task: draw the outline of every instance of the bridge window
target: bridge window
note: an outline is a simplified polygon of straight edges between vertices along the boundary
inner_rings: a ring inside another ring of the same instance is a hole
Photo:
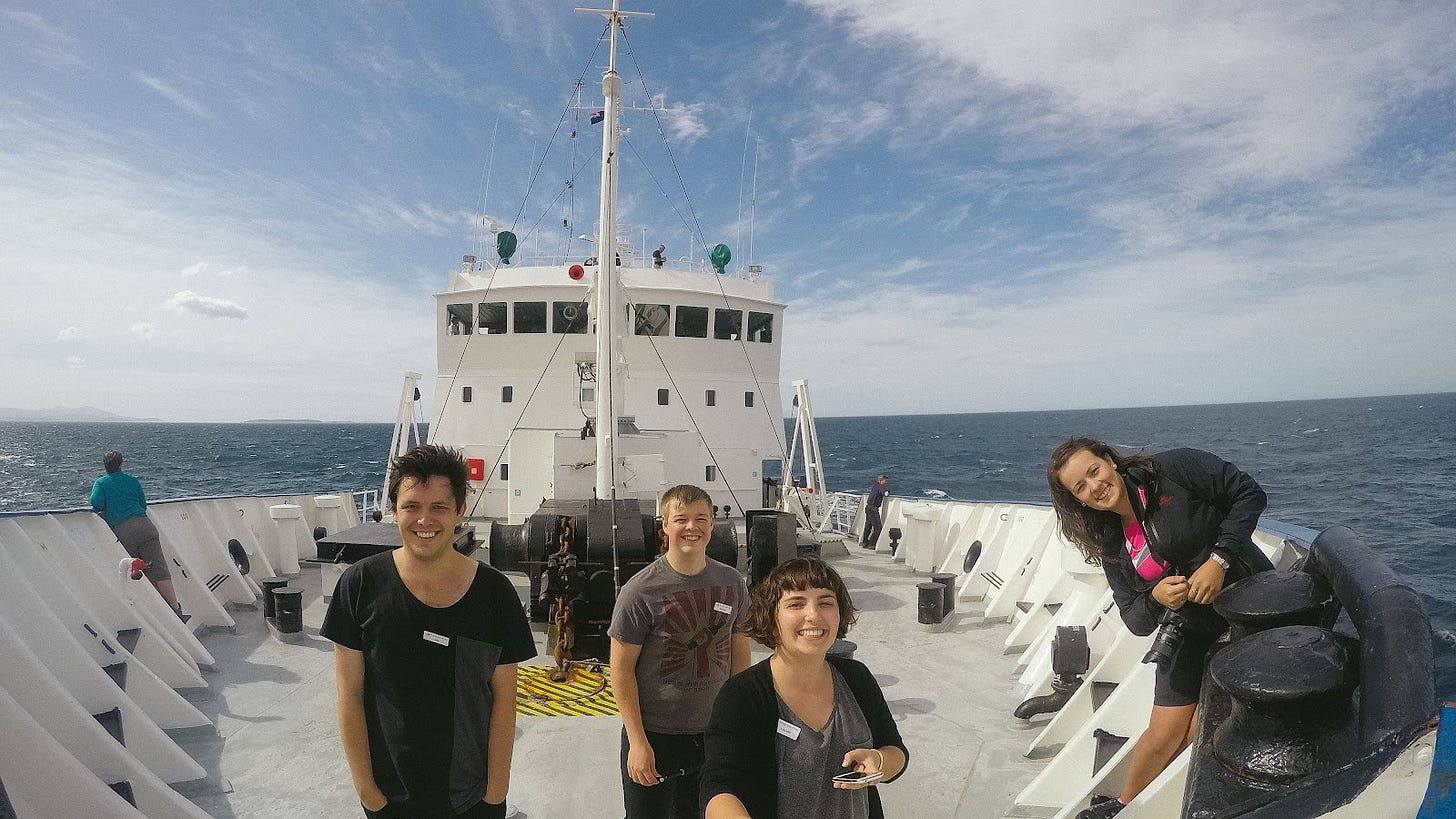
[[[716,391],[711,389],[705,391],[705,405],[709,407],[716,406]]]
[[[669,390],[665,388],[662,388],[657,391],[657,404],[665,406],[669,404]]]
[[[670,306],[665,304],[640,304],[635,306],[636,313],[635,320],[635,334],[646,336],[667,336],[670,319]]]
[[[502,387],[501,397],[502,403],[511,403],[513,400],[513,386],[506,385]]]
[[[481,302],[478,307],[479,328],[482,334],[503,334],[507,332],[507,307],[506,302]]]
[[[462,386],[461,401],[464,403],[469,403],[472,401],[473,391],[472,386]]]
[[[710,464],[706,466],[705,473],[705,481],[712,484],[716,479],[716,467]]]
[[[761,312],[749,311],[747,339],[754,342],[771,343],[773,339],[773,314]]]
[[[584,302],[553,302],[552,309],[552,332],[564,334],[586,334],[588,325],[588,313]]]
[[[720,308],[714,310],[714,338],[722,340],[737,340],[741,337],[743,314],[741,310],[724,309]]]
[[[755,393],[752,391],[748,391],[744,393],[744,403],[745,407],[754,407],[754,399]]]
[[[514,302],[514,333],[547,333],[547,304],[543,302]]]
[[[680,337],[707,338],[708,308],[702,307],[678,306],[677,311],[674,336]]]
[[[451,335],[471,335],[473,322],[472,304],[447,304],[446,322],[447,332]]]
[[[506,462],[499,465],[499,476],[502,481],[509,480],[509,466]]]

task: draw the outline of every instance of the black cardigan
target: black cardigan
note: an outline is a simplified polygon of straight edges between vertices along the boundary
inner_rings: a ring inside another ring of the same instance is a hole
[[[777,819],[777,773],[776,732],[779,710],[768,658],[730,678],[719,691],[705,735],[705,760],[700,779],[700,810],[719,793],[736,795],[753,819]],[[904,752],[908,768],[908,753],[881,691],[867,667],[855,660],[830,655],[826,658],[844,677],[869,726],[875,748],[894,746]],[[868,795],[871,819],[884,819],[877,788],[870,786]]]
[[[1193,449],[1176,449],[1154,455],[1157,474],[1135,469],[1124,478],[1154,558],[1172,563],[1171,571],[1190,574],[1205,562],[1215,548],[1231,563],[1224,586],[1256,572],[1274,568],[1251,538],[1267,497],[1255,479],[1209,452]],[[1151,597],[1153,583],[1143,580],[1133,569],[1120,531],[1101,545],[1104,572],[1125,625],[1137,636],[1152,633],[1165,607]],[[1185,616],[1203,616],[1203,605],[1191,604]],[[1146,509],[1136,499],[1139,485],[1147,495]]]

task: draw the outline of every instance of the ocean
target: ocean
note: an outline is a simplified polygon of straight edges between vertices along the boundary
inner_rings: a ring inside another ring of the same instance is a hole
[[[1438,696],[1456,700],[1456,488],[1456,392],[1426,395],[1171,407],[976,414],[822,418],[817,423],[828,488],[864,492],[877,474],[889,474],[891,494],[983,500],[1048,500],[1044,466],[1051,449],[1070,436],[1087,435],[1151,452],[1182,446],[1201,447],[1235,463],[1259,480],[1270,498],[1265,517],[1318,529],[1342,523],[1362,535],[1422,596],[1432,621]],[[209,424],[0,422],[0,512],[84,507],[104,450],[119,448],[153,499],[220,494],[277,494],[379,488],[392,428],[386,424]]]

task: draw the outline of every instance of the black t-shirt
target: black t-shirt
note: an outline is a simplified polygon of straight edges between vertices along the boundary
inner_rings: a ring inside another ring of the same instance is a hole
[[[320,631],[324,637],[365,654],[364,706],[372,768],[377,784],[392,803],[407,803],[414,815],[449,815],[468,808],[483,798],[487,784],[487,743],[492,696],[491,677],[497,665],[517,663],[536,656],[536,649],[523,608],[510,581],[494,568],[479,563],[472,585],[458,602],[446,608],[432,608],[415,597],[400,578],[392,553],[386,551],[355,563],[343,573],[332,597]],[[498,692],[514,699],[515,691]]]

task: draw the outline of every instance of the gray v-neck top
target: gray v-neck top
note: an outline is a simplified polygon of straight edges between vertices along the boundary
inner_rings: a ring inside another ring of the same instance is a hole
[[[841,764],[847,751],[873,746],[869,726],[847,683],[838,670],[831,667],[835,705],[822,731],[815,731],[798,718],[778,695],[779,731],[775,741],[778,763],[778,815],[782,817],[802,817],[806,819],[869,819],[868,789],[850,790],[833,788],[832,777],[847,772]]]

